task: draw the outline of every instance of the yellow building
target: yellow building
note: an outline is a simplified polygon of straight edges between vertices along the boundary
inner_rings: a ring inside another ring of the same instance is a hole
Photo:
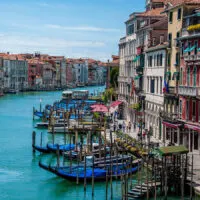
[[[180,123],[178,122],[179,114],[178,106],[179,102],[178,94],[179,74],[181,64],[180,62],[180,58],[182,55],[182,50],[184,49],[183,45],[179,41],[179,37],[181,37],[182,30],[183,24],[185,21],[184,15],[185,16],[200,5],[200,0],[168,0],[164,12],[166,12],[168,16],[168,47],[166,69],[165,76],[164,91],[165,95],[164,106],[164,111],[160,113],[165,123],[163,129],[165,143],[170,143],[179,144],[180,133],[180,129],[179,127]]]

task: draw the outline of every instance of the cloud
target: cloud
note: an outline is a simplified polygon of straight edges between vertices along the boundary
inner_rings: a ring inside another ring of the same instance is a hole
[[[13,45],[23,46],[38,47],[59,48],[78,47],[92,47],[90,48],[97,47],[101,47],[105,46],[105,43],[98,41],[92,41],[88,40],[84,41],[80,40],[81,41],[69,41],[64,39],[60,39],[44,37],[39,37],[17,36],[12,36],[6,35],[8,36],[4,36],[3,40],[0,40],[0,45]]]
[[[45,7],[51,7],[51,5],[45,2],[41,2],[43,3],[37,3],[38,6]]]
[[[91,32],[89,31],[96,32],[118,32],[121,30],[117,29],[114,29],[104,28],[89,26],[81,26],[71,27],[58,25],[52,24],[46,24],[45,27],[53,29],[59,29],[71,31],[86,31]]]

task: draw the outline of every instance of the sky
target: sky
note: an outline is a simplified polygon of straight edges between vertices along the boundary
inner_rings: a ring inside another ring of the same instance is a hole
[[[66,58],[88,57],[105,61],[118,53],[118,45],[119,39],[125,35],[125,25],[124,23],[132,12],[144,10],[145,0],[140,1],[136,0],[48,0],[44,1],[40,0],[10,0],[4,1],[0,0],[0,6],[1,10],[0,15],[0,52],[21,53],[31,53],[38,52],[53,55],[60,55],[68,57]]]

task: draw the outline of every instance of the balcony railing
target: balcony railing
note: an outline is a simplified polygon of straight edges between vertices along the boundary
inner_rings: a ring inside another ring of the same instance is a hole
[[[197,88],[196,87],[188,86],[179,86],[178,90],[178,94],[180,95],[191,96],[197,96]]]
[[[199,61],[200,59],[200,54],[195,54],[197,55],[192,54],[194,55],[190,55],[184,56],[184,60],[187,61]]]
[[[187,32],[187,28],[183,28],[182,31],[182,37],[192,36],[193,35],[200,34],[200,30],[188,31]]]
[[[119,76],[118,78],[118,82],[122,82],[131,83],[132,79],[131,77]]]

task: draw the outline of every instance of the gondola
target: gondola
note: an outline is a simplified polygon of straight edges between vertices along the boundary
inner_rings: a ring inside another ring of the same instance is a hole
[[[47,147],[50,151],[55,152],[59,147],[59,150],[60,152],[74,150],[75,149],[75,145],[73,144],[66,144],[62,145],[54,144],[49,144],[48,142]]]
[[[59,167],[47,165],[41,162],[39,162],[39,166],[44,169],[55,174],[60,177],[71,181],[77,181],[77,177],[78,178],[80,182],[84,182],[85,177],[87,181],[92,179],[94,176],[94,180],[97,181],[104,181],[106,180],[106,176],[109,178],[111,174],[110,166],[108,166],[105,168],[95,168],[89,167],[87,166],[85,170],[84,166],[68,167]],[[115,164],[113,165],[112,166],[112,176],[118,177],[122,175],[123,174],[132,174],[137,172],[138,171],[138,167],[129,167],[129,165],[125,164]]]
[[[51,152],[50,149],[46,148],[48,147],[46,146],[32,145],[33,149],[34,149],[42,153],[50,153]]]

